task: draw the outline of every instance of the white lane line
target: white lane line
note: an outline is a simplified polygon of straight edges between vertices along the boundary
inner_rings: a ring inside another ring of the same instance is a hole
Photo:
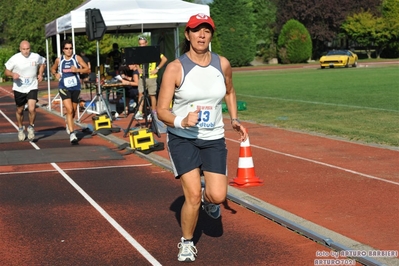
[[[129,243],[153,265],[161,265],[149,252],[145,250],[143,246],[142,246],[122,227],[98,204],[76,183],[55,163],[51,163],[52,166],[72,185],[91,205],[111,224]]]
[[[9,118],[8,118],[7,114],[6,116],[2,110],[0,110],[0,112],[6,120],[8,120],[10,124],[12,124],[15,128],[16,129],[18,130],[18,128],[14,122]]]
[[[275,97],[259,96],[243,94],[237,94],[237,96],[247,97],[252,98],[257,98],[275,100],[285,101],[294,102],[304,103],[320,105],[334,106],[351,108],[360,109],[364,109],[381,111],[390,112],[399,112],[399,110],[387,109],[373,107],[359,106],[342,104],[334,103],[319,102],[313,101],[309,101],[293,99],[290,99]]]
[[[9,122],[9,123],[13,125],[16,130],[18,130],[18,126],[7,116],[5,115],[3,111],[0,110],[0,112]],[[40,150],[40,149],[34,142],[30,141],[29,142],[36,150]]]
[[[396,182],[389,180],[366,174],[355,171],[341,167],[318,161],[298,156],[282,152],[255,145],[251,144],[251,148],[252,147],[278,154],[293,158],[302,160],[310,162],[321,165],[340,170],[372,179],[396,185],[399,185],[399,182]],[[232,139],[227,138],[225,139],[233,142],[240,143],[239,141]]]
[[[0,89],[4,92],[8,94],[13,96],[13,92],[5,89],[5,88],[0,86]]]
[[[147,251],[122,227],[98,204],[81,188],[55,163],[51,163],[52,166],[72,185],[91,205],[111,224],[130,244],[143,256],[153,265],[160,266],[161,264]],[[0,110],[1,114],[17,129],[19,128]],[[40,149],[34,142],[30,142],[34,148]]]
[[[137,167],[152,166],[152,164],[147,164],[127,165],[116,166],[112,166],[92,167],[74,168],[70,168],[62,169],[65,171],[71,171],[90,170],[106,169],[123,168],[130,168]],[[26,174],[37,173],[52,172],[56,172],[56,170],[37,170],[39,171],[34,171],[8,172],[4,172],[0,173],[0,175],[17,175]]]

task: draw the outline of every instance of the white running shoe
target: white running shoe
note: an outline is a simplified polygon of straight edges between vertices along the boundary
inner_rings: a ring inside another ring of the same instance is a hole
[[[135,116],[135,119],[140,120],[144,119],[143,118],[143,114],[139,111],[138,110]]]
[[[28,135],[28,140],[31,141],[34,139],[35,135],[34,126],[33,128],[30,124],[27,129]]]
[[[130,107],[130,108],[134,109],[137,105],[137,104],[138,103],[134,102],[129,105]]]
[[[25,128],[23,125],[22,129],[18,129],[18,137],[19,141],[24,141],[26,137],[26,136],[24,132]]]
[[[185,240],[182,236],[181,241],[182,242],[179,242],[177,246],[179,249],[178,257],[178,261],[185,262],[191,262],[195,261],[195,257],[197,256],[197,250],[193,243],[193,241],[189,241]]]
[[[75,133],[73,131],[70,135],[70,141],[73,145],[74,144],[78,142],[78,138],[77,138]]]

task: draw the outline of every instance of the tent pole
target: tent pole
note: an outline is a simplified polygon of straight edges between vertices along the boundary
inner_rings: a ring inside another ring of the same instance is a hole
[[[73,48],[73,54],[76,54],[75,38],[74,30],[73,26],[71,29],[72,38]]]
[[[175,58],[181,57],[180,56],[180,52],[181,48],[180,50],[179,34],[179,29],[177,26],[174,31],[174,41],[176,45],[177,43],[177,49],[175,49]]]
[[[102,95],[101,82],[100,60],[99,49],[99,42],[97,39],[96,43],[97,47],[97,82],[96,95],[91,101],[82,113],[83,114],[79,114],[77,121],[78,122],[80,122],[81,117],[88,111],[88,109],[92,107],[94,102],[95,102],[97,111],[91,111],[91,113],[94,113],[99,115],[105,111],[110,119],[112,119],[111,113],[109,109],[108,101],[106,102]]]
[[[48,91],[48,108],[51,112],[51,105],[50,86],[50,79],[49,62],[50,64],[49,55],[49,49],[48,40],[46,37],[46,53],[47,57],[46,60],[47,60],[46,64],[46,68],[47,74],[46,72],[47,77]]]
[[[56,39],[57,45],[57,57],[60,57],[61,56],[61,52],[60,48],[61,44],[60,35],[58,32],[56,37],[57,41]]]

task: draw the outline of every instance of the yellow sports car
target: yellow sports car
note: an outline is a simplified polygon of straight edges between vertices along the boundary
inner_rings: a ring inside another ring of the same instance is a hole
[[[348,50],[331,50],[333,51],[329,51],[326,55],[321,57],[320,60],[320,65],[323,70],[326,67],[332,68],[337,67],[344,67],[348,68],[349,66],[356,67],[357,67],[358,61],[358,56],[354,53]]]

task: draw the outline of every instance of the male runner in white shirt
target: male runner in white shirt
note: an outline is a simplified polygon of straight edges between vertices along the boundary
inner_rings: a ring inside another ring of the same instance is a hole
[[[18,128],[18,137],[19,141],[24,141],[26,137],[24,131],[25,127],[23,125],[25,104],[28,104],[29,116],[29,125],[27,129],[28,138],[31,142],[35,137],[34,128],[34,124],[36,116],[36,104],[38,96],[38,82],[41,82],[43,78],[43,74],[45,67],[45,60],[43,57],[36,53],[31,52],[30,47],[30,43],[25,40],[20,43],[20,52],[12,56],[5,64],[6,69],[4,74],[13,78],[13,89],[15,102],[17,107],[16,116]]]

